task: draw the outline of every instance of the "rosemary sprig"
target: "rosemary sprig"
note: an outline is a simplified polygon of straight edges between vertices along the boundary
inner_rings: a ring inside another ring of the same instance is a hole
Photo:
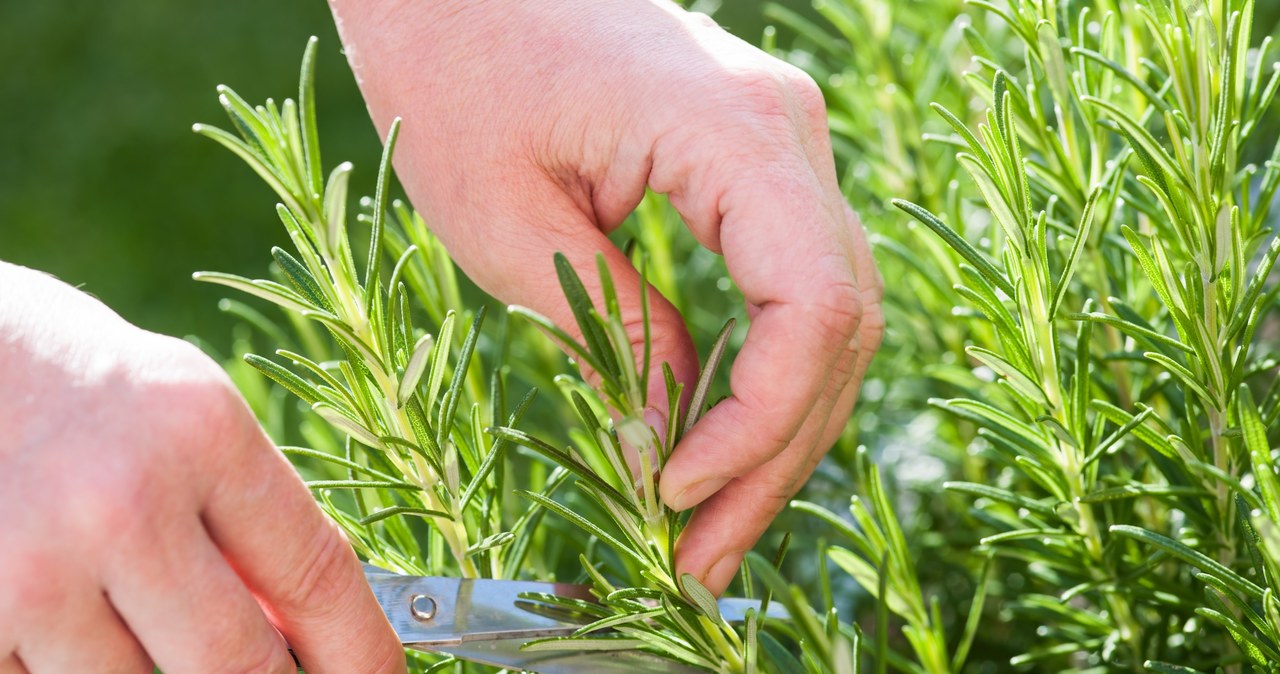
[[[643,648],[681,662],[720,672],[742,672],[755,667],[757,619],[751,618],[740,632],[719,614],[714,596],[691,575],[677,576],[673,563],[673,548],[684,520],[661,501],[655,484],[665,462],[682,436],[702,413],[717,364],[721,363],[734,323],[731,319],[721,330],[698,381],[687,415],[680,408],[683,386],[663,363],[668,404],[666,429],[649,427],[643,413],[648,408],[647,354],[637,363],[621,315],[615,284],[601,256],[598,266],[604,303],[603,312],[595,306],[577,273],[561,254],[554,259],[561,284],[583,338],[578,340],[540,315],[519,306],[509,311],[534,323],[599,376],[595,396],[586,386],[564,386],[581,425],[585,442],[564,450],[510,427],[490,429],[494,435],[531,449],[576,474],[579,489],[609,517],[605,527],[542,495],[527,492],[528,497],[611,547],[620,557],[636,567],[645,584],[643,588],[619,588],[586,559],[582,559],[602,608],[600,616],[572,637],[547,639],[529,644],[530,649]],[[614,414],[615,423],[602,414],[606,408]],[[628,452],[639,467],[633,475]],[[649,319],[647,305],[642,312],[645,324]]]
[[[438,242],[401,202],[388,204],[392,154],[401,122],[393,121],[385,143],[373,198],[365,200],[363,218],[369,225],[368,257],[361,275],[355,262],[346,213],[352,164],[340,163],[322,186],[313,88],[316,40],[310,41],[304,54],[298,101],[250,106],[229,88],[219,87],[219,99],[240,136],[200,124],[194,130],[226,146],[265,179],[282,200],[276,209],[295,251],[272,250],[278,280],[253,280],[220,273],[197,273],[195,279],[229,286],[274,303],[301,320],[321,326],[336,348],[331,359],[317,360],[288,350],[277,351],[293,368],[259,355],[246,355],[246,362],[303,400],[315,414],[348,439],[344,455],[295,449],[289,453],[332,464],[347,472],[348,479],[312,481],[313,489],[355,489],[356,515],[336,517],[371,560],[400,570],[502,577],[510,573],[499,550],[514,538],[502,528],[491,490],[507,443],[483,432],[494,421],[517,425],[531,402],[532,392],[508,414],[475,394],[473,361],[485,315],[483,308],[468,319],[460,309],[456,280]],[[414,324],[414,314],[424,308],[437,327],[432,332]],[[420,518],[431,523],[425,543],[407,518]],[[388,251],[398,256],[388,275],[381,262]],[[440,540],[448,557],[431,553]],[[431,267],[422,264],[420,255],[431,256]]]

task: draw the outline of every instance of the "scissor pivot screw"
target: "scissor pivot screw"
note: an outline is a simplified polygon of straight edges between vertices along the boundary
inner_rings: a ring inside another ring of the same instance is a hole
[[[412,595],[410,602],[411,612],[414,618],[421,622],[427,622],[434,618],[437,608],[436,603],[432,597],[422,594]]]

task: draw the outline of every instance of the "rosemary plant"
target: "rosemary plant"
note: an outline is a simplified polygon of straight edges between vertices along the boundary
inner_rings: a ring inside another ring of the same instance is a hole
[[[600,601],[535,600],[583,619],[578,635],[529,644],[532,649],[641,649],[716,672],[1243,672],[1280,670],[1280,485],[1274,452],[1280,397],[1273,348],[1279,246],[1271,208],[1280,184],[1279,114],[1272,110],[1280,79],[1260,17],[1276,9],[1247,0],[826,0],[814,3],[825,24],[774,6],[765,45],[809,70],[825,88],[843,186],[868,225],[887,279],[885,352],[869,374],[858,417],[787,515],[792,553],[748,556],[737,591],[786,606],[789,620],[765,619],[767,605],[739,625],[724,620],[704,588],[672,568],[672,548],[683,522],[657,499],[654,480],[675,445],[708,404],[718,362],[734,355],[734,331],[700,298],[732,287],[715,257],[698,253],[661,197],[648,195],[628,227],[646,278],[687,314],[701,339],[718,334],[686,415],[674,405],[662,430],[643,423],[650,355],[631,353],[608,270],[599,267],[603,304],[592,303],[575,269],[555,261],[581,340],[521,307],[486,325],[440,244],[410,207],[389,198],[395,128],[389,136],[373,194],[348,216],[349,164],[322,179],[311,78],[316,46],[306,49],[298,101],[252,107],[225,89],[220,97],[238,135],[197,127],[239,155],[275,189],[294,251],[276,250],[270,281],[199,274],[283,306],[290,331],[243,303],[224,304],[282,349],[232,368],[276,438],[299,436],[283,405],[253,373],[273,379],[310,409],[297,426],[306,448],[285,448],[315,479],[317,497],[370,561],[405,572],[586,580]],[[508,380],[559,390],[554,400],[508,402]],[[598,388],[566,374],[553,342],[600,377]],[[357,268],[351,234],[367,226],[367,261]],[[667,373],[669,401],[683,393]],[[569,526],[587,536],[552,536]]]
[[[339,164],[322,183],[313,88],[316,43],[312,39],[304,55],[298,99],[252,107],[227,87],[219,88],[219,99],[240,136],[199,124],[194,129],[236,153],[274,189],[281,200],[276,209],[296,252],[273,249],[274,270],[281,280],[253,280],[220,273],[197,273],[195,279],[226,285],[274,303],[289,312],[312,356],[281,348],[276,355],[290,362],[293,369],[265,356],[247,355],[245,361],[298,397],[347,440],[339,455],[298,447],[284,447],[286,454],[331,463],[346,472],[344,479],[311,481],[327,511],[344,527],[363,556],[397,571],[491,577],[507,577],[525,546],[510,546],[516,534],[504,527],[495,485],[501,484],[504,443],[482,430],[496,420],[514,426],[530,405],[532,392],[506,412],[503,378],[494,375],[490,400],[477,393],[474,358],[485,311],[469,316],[462,312],[453,266],[421,220],[399,201],[388,206],[391,158],[399,123],[394,123],[387,138],[373,198],[363,202],[371,232],[362,276],[357,268],[347,222],[350,163]],[[354,513],[338,508],[331,490],[353,490]],[[388,249],[398,255],[388,275],[383,273],[382,259]],[[320,325],[332,342],[322,346],[311,325]],[[424,311],[433,329],[416,326],[414,314]],[[410,517],[431,523],[427,528],[413,526]]]
[[[1267,115],[1280,80],[1268,54],[1269,38],[1254,42],[1254,2],[973,2],[971,13],[937,36],[891,21],[893,10],[879,3],[825,3],[821,9],[851,44],[958,46],[962,37],[973,62],[895,63],[862,56],[828,79],[837,120],[844,111],[845,81],[881,76],[881,105],[849,111],[850,125],[832,124],[860,136],[868,125],[905,121],[927,145],[894,137],[870,159],[849,159],[850,176],[881,160],[908,199],[894,202],[938,237],[930,244],[916,230],[882,229],[880,250],[913,283],[887,303],[916,330],[901,337],[919,349],[899,362],[933,379],[923,387],[956,393],[932,401],[944,418],[917,407],[915,415],[939,425],[939,453],[952,462],[949,490],[973,503],[958,525],[981,535],[969,554],[962,540],[936,541],[934,550],[969,558],[957,572],[979,587],[971,607],[923,610],[913,556],[877,531],[892,514],[876,478],[865,485],[879,522],[855,502],[854,553],[833,548],[832,557],[901,620],[914,662],[901,662],[879,645],[874,651],[903,671],[961,671],[966,661],[1049,671],[1272,671],[1276,666],[1272,558],[1274,469],[1268,434],[1277,408],[1274,359],[1259,334],[1276,297],[1271,272],[1280,248],[1268,218],[1280,175]],[[931,324],[904,308],[926,305],[966,318],[956,325]],[[817,26],[779,14],[811,43],[844,47]],[[975,620],[987,623],[1005,647],[974,636]],[[960,645],[946,661],[948,638],[937,628],[950,622]],[[933,2],[942,16],[957,16],[956,3]],[[800,59],[819,72],[839,59]],[[929,107],[944,126],[936,131],[924,119]],[[991,659],[1011,642],[1017,647],[1005,661]],[[927,250],[928,264],[903,251]],[[940,149],[954,157],[920,161]],[[892,222],[871,204],[872,219]],[[935,507],[933,517],[956,519]]]

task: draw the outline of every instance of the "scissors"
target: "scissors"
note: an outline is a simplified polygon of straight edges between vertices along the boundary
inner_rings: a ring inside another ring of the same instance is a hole
[[[541,594],[596,601],[586,585],[542,582],[409,576],[365,564],[365,576],[405,648],[452,655],[460,659],[514,670],[553,674],[636,674],[640,672],[671,672],[677,674],[695,674],[704,670],[679,664],[640,650],[594,651],[524,651],[521,647],[532,639],[571,635],[585,624],[545,611],[534,611],[525,596]],[[758,601],[728,598],[719,600],[720,613],[730,622],[742,622],[748,609],[761,607]],[[786,611],[774,602],[768,616],[786,619]]]

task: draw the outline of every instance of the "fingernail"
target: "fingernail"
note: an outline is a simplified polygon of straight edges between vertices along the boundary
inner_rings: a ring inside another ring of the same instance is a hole
[[[654,407],[647,407],[644,411],[643,416],[644,422],[656,432],[660,442],[665,442],[667,431],[667,416]]]
[[[668,505],[674,510],[681,511],[694,507],[718,491],[728,483],[728,478],[714,477],[695,482],[678,492]]]

